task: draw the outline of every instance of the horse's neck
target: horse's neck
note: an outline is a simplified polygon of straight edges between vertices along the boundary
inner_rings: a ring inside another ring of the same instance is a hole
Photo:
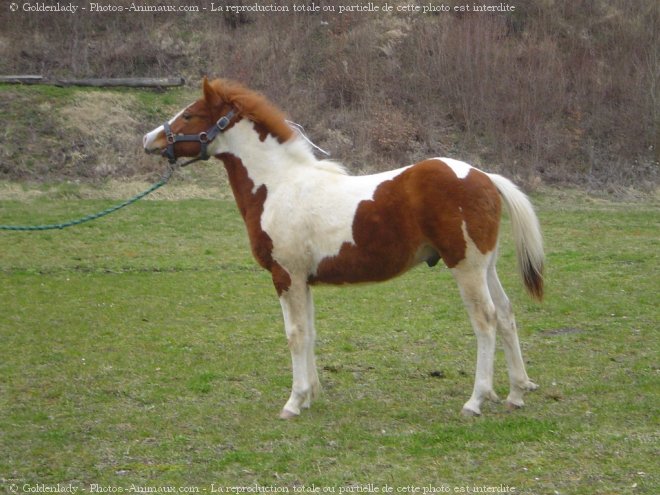
[[[277,153],[256,153],[252,150],[246,154],[233,150],[216,155],[224,163],[230,185],[238,207],[247,225],[254,221],[259,222],[263,209],[266,197],[269,192],[274,192],[285,180],[288,172],[286,163],[278,159]]]
[[[244,199],[263,185],[271,192],[281,185],[293,180],[303,171],[315,168],[317,161],[309,147],[302,141],[295,137],[283,143],[271,134],[265,133],[248,120],[242,120],[224,135],[224,141],[217,143],[222,152],[220,156],[225,163],[237,201]],[[245,175],[252,184],[247,188]]]
[[[229,153],[224,153],[216,156],[224,163],[235,200],[243,218],[247,222],[249,217],[260,217],[263,210],[263,203],[265,199],[265,194],[263,194],[266,190],[264,184],[256,184],[251,178],[247,169],[240,158],[233,154]]]
[[[275,186],[281,180],[283,175],[287,176],[300,166],[311,160],[315,161],[313,153],[301,142],[295,137],[284,143],[248,120],[244,118],[223,135],[223,140],[218,142],[219,149],[240,159],[257,188],[263,184],[270,188]]]

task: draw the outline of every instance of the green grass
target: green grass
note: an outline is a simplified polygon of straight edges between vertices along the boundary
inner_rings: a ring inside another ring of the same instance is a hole
[[[527,408],[508,414],[502,404],[485,405],[482,418],[464,419],[458,412],[472,390],[476,344],[449,271],[419,267],[401,278],[382,284],[344,288],[316,287],[319,371],[324,390],[320,399],[296,421],[282,422],[276,417],[290,390],[290,363],[277,299],[269,277],[252,261],[241,221],[233,202],[204,200],[144,201],[110,217],[63,231],[0,234],[0,486],[69,483],[88,488],[93,483],[114,486],[193,486],[208,492],[215,486],[307,486],[345,488],[353,484],[400,487],[446,487],[454,494],[466,487],[515,487],[518,494],[657,494],[658,378],[659,209],[653,203],[617,204],[581,197],[548,195],[537,197],[548,252],[547,299],[541,306],[527,299],[516,274],[509,225],[505,223],[499,273],[515,306],[529,374],[542,388],[527,397]],[[49,223],[106,208],[108,201],[40,199],[29,201],[0,201],[0,224]],[[505,397],[507,380],[503,356],[498,349],[495,390]]]

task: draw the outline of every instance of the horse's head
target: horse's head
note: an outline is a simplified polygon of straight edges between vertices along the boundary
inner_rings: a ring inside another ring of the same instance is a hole
[[[205,160],[217,153],[213,144],[216,137],[226,130],[240,118],[237,110],[231,103],[223,98],[219,89],[221,85],[221,81],[215,81],[211,83],[204,77],[203,86],[203,97],[199,99],[184,109],[167,122],[146,134],[143,138],[143,145],[146,153],[159,153],[169,159],[170,163],[175,163],[178,157],[194,157],[194,160]]]
[[[204,77],[203,86],[203,97],[187,107],[166,123],[146,134],[143,139],[144,150],[148,153],[159,153],[174,163],[178,157],[195,157],[183,165],[221,154],[224,139],[216,139],[244,119],[253,125],[244,127],[244,131],[255,133],[262,143],[270,136],[278,143],[283,143],[294,137],[294,132],[287,122],[283,113],[268,101],[264,96],[237,83],[224,80],[215,80],[210,82]]]

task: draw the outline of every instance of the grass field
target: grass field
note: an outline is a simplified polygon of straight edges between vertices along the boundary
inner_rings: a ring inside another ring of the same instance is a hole
[[[268,275],[252,261],[240,217],[230,200],[143,201],[111,217],[68,230],[43,233],[0,233],[0,486],[12,493],[34,492],[61,483],[92,492],[95,484],[115,492],[153,491],[160,486],[207,494],[234,485],[254,492],[288,488],[290,493],[366,493],[402,492],[419,493],[658,494],[658,315],[660,231],[660,206],[652,201],[623,204],[557,192],[536,197],[548,251],[547,298],[541,306],[527,299],[517,278],[508,222],[505,226],[499,273],[515,307],[529,375],[542,388],[527,397],[527,408],[509,414],[501,404],[485,405],[483,417],[468,419],[458,414],[472,387],[476,344],[449,271],[421,266],[403,277],[384,284],[344,288],[316,288],[319,369],[324,392],[312,409],[293,422],[276,419],[290,391],[290,364],[277,298]],[[108,201],[71,199],[0,200],[0,224],[49,223],[106,208]],[[506,397],[507,381],[503,356],[498,348],[495,390]]]

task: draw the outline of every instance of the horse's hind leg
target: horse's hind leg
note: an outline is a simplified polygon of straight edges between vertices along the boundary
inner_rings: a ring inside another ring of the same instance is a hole
[[[305,401],[302,406],[304,408],[309,408],[313,399],[317,398],[321,390],[320,381],[318,375],[315,356],[315,342],[316,338],[315,319],[314,305],[310,286],[306,286],[306,293],[307,302],[306,307],[307,327],[309,335],[306,341],[307,346],[305,350],[307,363],[307,371],[308,381],[310,385],[310,391]]]
[[[452,271],[457,282],[477,340],[477,358],[474,387],[472,395],[463,407],[463,415],[478,415],[482,412],[480,408],[485,399],[498,400],[493,388],[493,375],[496,329],[496,310],[489,291],[487,281],[488,255],[474,254],[460,262]]]
[[[488,269],[488,286],[491,296],[496,307],[497,319],[497,328],[502,336],[510,383],[510,392],[507,398],[507,405],[510,409],[524,406],[523,395],[525,391],[534,390],[539,387],[528,378],[523,360],[511,303],[503,289],[496,272],[496,256],[493,256]]]

